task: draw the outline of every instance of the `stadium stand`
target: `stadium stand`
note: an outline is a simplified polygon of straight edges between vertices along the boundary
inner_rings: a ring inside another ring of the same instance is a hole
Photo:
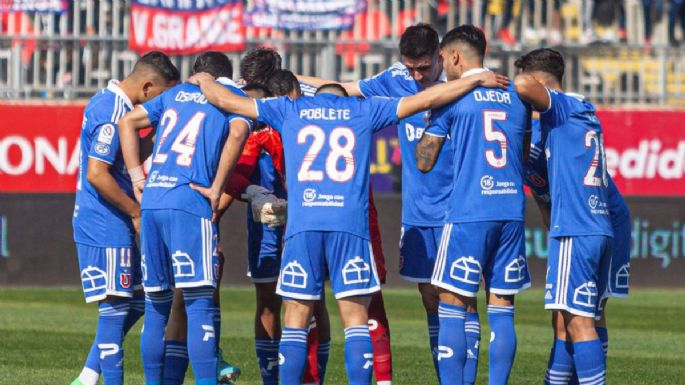
[[[678,46],[684,35],[681,29],[681,5],[674,1],[652,0],[469,0],[368,0],[364,10],[357,14],[352,29],[308,32],[246,27],[247,46],[272,45],[284,54],[284,64],[295,72],[345,80],[359,79],[375,73],[397,59],[395,48],[397,40],[406,27],[419,21],[432,23],[442,33],[460,24],[474,22],[483,28],[491,42],[488,67],[513,75],[513,61],[524,51],[543,45],[559,46],[566,55],[568,72],[567,87],[584,93],[600,104],[621,103],[648,105],[685,105],[685,75],[682,60],[684,50]],[[4,99],[74,99],[85,98],[104,86],[108,79],[120,77],[129,70],[139,55],[128,48],[131,19],[128,0],[105,1],[76,0],[67,2],[69,9],[62,13],[0,12],[0,97]],[[173,58],[184,76],[189,73],[194,55]],[[240,61],[240,52],[228,54],[235,63]]]

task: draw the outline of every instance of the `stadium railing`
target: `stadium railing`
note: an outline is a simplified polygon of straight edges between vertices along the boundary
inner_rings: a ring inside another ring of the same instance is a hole
[[[397,49],[399,37],[406,27],[420,21],[431,23],[442,33],[462,23],[480,24],[491,39],[487,63],[490,68],[511,75],[515,75],[514,60],[523,53],[551,41],[550,32],[562,27],[558,20],[563,20],[563,40],[558,47],[564,52],[567,62],[566,89],[583,93],[599,104],[685,105],[685,49],[669,47],[665,17],[654,29],[653,46],[643,46],[643,8],[634,0],[625,1],[623,43],[603,42],[591,44],[584,32],[588,29],[587,0],[501,0],[497,1],[417,0],[390,1],[386,0],[369,0],[366,10],[357,16],[352,30],[305,32],[247,28],[247,46],[271,45],[283,55],[284,66],[298,73],[350,81],[373,75],[399,59]],[[54,100],[87,98],[105,85],[109,78],[121,78],[130,71],[139,54],[128,50],[129,22],[129,2],[122,0],[106,1],[76,0],[71,2],[69,11],[62,14],[46,13],[12,13],[0,19],[0,98],[5,100],[40,98]],[[175,56],[174,60],[184,76],[190,73],[194,56]],[[504,26],[516,40],[507,42],[500,35]],[[242,53],[228,53],[237,69]],[[510,24],[503,26],[507,7],[511,7]],[[621,23],[618,18],[612,22],[619,31]],[[596,36],[606,36],[598,26]],[[531,39],[530,31],[537,31]]]

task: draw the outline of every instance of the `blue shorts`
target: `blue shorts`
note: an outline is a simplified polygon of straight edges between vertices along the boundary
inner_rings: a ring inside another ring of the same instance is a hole
[[[380,290],[380,284],[373,256],[370,242],[366,239],[344,232],[305,231],[296,234],[286,240],[281,263],[281,269],[276,292],[283,297],[302,300],[316,300],[320,299],[327,273],[330,278],[334,294],[337,299],[353,296],[368,295]]]
[[[247,274],[251,279],[253,283],[265,283],[276,282],[279,276],[282,247],[283,231],[284,227],[272,228],[252,220],[249,217],[247,221],[248,237],[248,269]]]
[[[411,282],[422,283],[430,283],[441,237],[443,227],[428,227],[407,225],[403,225],[401,230],[400,243],[400,276],[406,280]]]
[[[511,221],[484,221],[484,222],[450,223],[445,225],[431,282],[434,285],[454,293],[469,297],[476,297],[482,276],[486,291],[501,295],[513,295],[529,287],[531,283],[525,255],[524,228],[523,222]]]
[[[575,236],[567,237],[549,238],[549,249],[547,275],[545,289],[545,308],[553,310],[563,310],[575,315],[592,318],[601,316],[601,303],[607,292],[607,283],[611,258],[612,238],[605,236]]]
[[[614,236],[613,241],[611,264],[608,289],[608,296],[615,298],[624,298],[628,296],[629,290],[630,266],[631,227],[630,217],[626,215],[626,218],[615,223],[613,227]]]
[[[93,302],[105,299],[108,296],[132,297],[135,290],[141,289],[141,264],[140,255],[137,247],[114,247],[110,248],[90,246],[76,243],[76,246],[83,290],[86,302]]]
[[[143,210],[141,220],[141,241],[143,284],[145,290],[150,292],[168,290],[174,287],[179,288],[188,288],[206,286],[217,286],[219,260],[217,250],[217,238],[218,231],[216,224],[207,219],[178,210],[168,209],[157,209],[155,210]]]

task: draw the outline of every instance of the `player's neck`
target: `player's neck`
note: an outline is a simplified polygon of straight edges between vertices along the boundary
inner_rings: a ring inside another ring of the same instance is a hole
[[[126,95],[129,99],[133,105],[140,104],[140,102],[137,97],[137,87],[131,79],[127,78],[119,82],[118,86]]]
[[[483,63],[481,62],[475,62],[473,63],[464,63],[461,68],[461,74],[460,78],[462,77],[470,71],[473,70],[483,69]]]

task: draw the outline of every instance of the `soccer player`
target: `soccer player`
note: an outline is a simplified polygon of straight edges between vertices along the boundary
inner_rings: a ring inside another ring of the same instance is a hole
[[[429,112],[414,115],[402,120],[398,125],[398,134],[402,164],[402,223],[400,245],[400,274],[404,279],[417,284],[427,316],[430,347],[436,372],[438,371],[437,359],[438,355],[437,346],[439,324],[438,315],[438,291],[430,282],[444,223],[444,218],[449,200],[453,168],[452,158],[449,154],[449,139],[431,172],[422,174],[416,167],[414,155],[416,146],[425,130]],[[375,76],[361,81],[342,84],[350,95],[367,97],[374,96],[400,97],[413,95],[428,87],[440,83],[442,67],[438,34],[432,26],[421,23],[408,28],[401,37],[399,47],[401,60]],[[473,384],[476,378],[480,328],[476,307],[469,307],[467,314],[467,337],[470,354],[465,366],[465,384]],[[327,81],[302,76],[303,80],[318,84]]]
[[[488,78],[489,84],[498,85],[507,82],[496,75],[488,74],[448,83],[415,96],[402,99],[371,98],[367,99],[347,98],[324,94],[309,98],[288,99],[283,97],[255,101],[243,98],[212,84],[210,76],[199,74],[190,79],[199,84],[209,101],[226,110],[256,119],[275,128],[283,137],[285,147],[287,183],[289,195],[288,215],[291,220],[286,230],[286,240],[277,292],[286,299],[285,325],[279,349],[281,381],[283,385],[300,384],[306,356],[306,335],[314,301],[320,298],[326,271],[330,277],[345,330],[345,359],[349,382],[353,384],[370,384],[373,358],[369,333],[367,309],[370,294],[379,290],[379,282],[368,241],[368,210],[369,156],[372,132],[394,123],[399,119],[429,108],[445,104]]]
[[[123,384],[123,337],[142,315],[144,310],[143,298],[140,289],[140,255],[134,239],[140,224],[140,208],[131,188],[131,180],[125,169],[120,149],[117,120],[137,104],[151,99],[179,81],[179,73],[167,56],[159,52],[151,52],[140,58],[129,75],[122,81],[111,80],[106,88],[97,93],[86,106],[80,139],[81,153],[79,175],[73,220],[74,236],[78,255],[81,278],[86,302],[99,302],[99,319],[95,338],[82,372],[72,385],[96,385],[101,372],[105,384]]]
[[[120,120],[122,151],[135,188],[140,193],[143,188],[141,235],[143,270],[143,285],[146,292],[146,314],[141,346],[146,385],[161,385],[164,348],[163,335],[170,311],[173,286],[182,290],[186,309],[188,355],[193,368],[196,385],[217,385],[217,341],[219,332],[214,325],[214,304],[213,297],[218,273],[216,213],[221,193],[237,161],[249,131],[251,121],[241,116],[226,114],[209,104],[197,87],[186,83],[175,87],[132,111]],[[196,59],[194,70],[207,72],[222,86],[244,95],[230,79],[232,72],[231,62],[224,54],[217,52],[205,52]],[[151,124],[158,132],[149,176],[146,183],[140,164],[136,131]],[[211,192],[211,198],[208,202],[201,194],[192,190],[195,185],[207,187]]]
[[[605,310],[606,299],[597,297],[603,294],[618,297],[627,296],[628,290],[630,247],[630,214],[628,208],[615,185],[599,160],[602,153],[601,131],[596,131],[597,123],[592,106],[579,95],[550,91],[547,97],[549,111],[542,114],[540,123],[533,126],[534,130],[527,173],[527,181],[532,190],[545,221],[549,228],[551,210],[553,224],[560,220],[560,214],[555,216],[554,207],[559,208],[553,201],[555,191],[553,177],[562,178],[562,183],[575,183],[568,179],[568,171],[564,170],[561,163],[551,161],[552,155],[563,156],[558,147],[549,149],[550,163],[545,155],[549,138],[556,139],[556,143],[569,143],[572,134],[590,136],[588,149],[576,150],[576,154],[583,154],[586,159],[592,156],[589,167],[585,165],[580,169],[587,167],[582,186],[588,189],[606,188],[607,202],[613,236],[608,282],[605,293],[601,292],[596,280],[590,289],[594,296],[598,309],[591,312],[595,317],[600,310],[602,316],[595,321],[595,330],[605,354],[608,347],[608,335],[606,327]],[[574,341],[567,329],[569,314],[578,313],[578,308],[572,311],[556,310],[552,313],[555,332],[555,339],[551,352],[545,379],[545,384],[578,384],[581,373],[575,362]],[[515,66],[527,76],[517,79],[517,89],[521,88],[522,96],[532,95],[533,90],[543,91],[534,81],[547,86],[552,90],[560,90],[559,86],[564,70],[564,59],[558,52],[547,49],[533,51],[517,60]],[[588,259],[595,264],[592,274],[602,274],[602,264],[606,269],[606,262],[590,251],[584,261],[571,247],[571,263],[577,259],[578,263],[585,264]],[[596,361],[593,378],[589,381],[586,373],[584,383],[604,383],[604,377],[600,363]],[[569,115],[574,116],[575,126],[555,124],[549,124],[560,117],[544,117],[562,114],[562,119]],[[586,230],[595,233],[606,234],[606,224],[599,228],[596,224]],[[556,198],[564,199],[569,192],[557,184]],[[565,230],[570,233],[584,232],[586,228],[577,226]],[[589,340],[594,353],[598,354],[597,342],[589,335]],[[590,207],[590,213],[585,212],[580,218],[597,216]],[[591,167],[595,172],[599,167],[601,180],[594,179],[598,175],[589,172]],[[550,248],[550,259],[569,258],[568,254],[555,258]],[[598,237],[579,236],[570,238],[585,240]],[[567,108],[551,106],[556,100]],[[554,283],[550,284],[549,275],[547,288],[554,290]],[[575,288],[573,302],[577,302],[576,293],[582,293]],[[584,154],[587,151],[591,151],[595,140],[594,149],[597,153]],[[557,299],[549,290],[550,302]],[[589,324],[590,320],[581,320],[580,324]],[[583,116],[587,116],[587,121],[576,120]],[[538,95],[540,103],[545,101],[543,96]],[[584,371],[588,370],[589,363],[585,362]],[[571,283],[576,276],[571,271]],[[586,349],[589,344],[583,344],[580,349]],[[588,193],[582,190],[581,199]],[[575,209],[585,207],[581,205]],[[598,138],[592,139],[596,134]],[[546,111],[547,107],[540,110]]]
[[[418,170],[429,172],[440,157],[447,135],[453,140],[448,153],[453,159],[454,171],[446,221],[431,282],[439,288],[439,312],[438,361],[441,385],[464,384],[463,368],[468,352],[466,341],[466,306],[475,303],[481,279],[485,282],[489,324],[491,328],[489,384],[507,384],[516,351],[516,337],[514,327],[514,295],[531,285],[525,257],[524,227],[523,156],[529,145],[524,141],[530,125],[530,110],[511,88],[504,90],[475,89],[460,99],[434,112],[431,116],[431,123],[416,147],[416,161]],[[443,67],[449,80],[484,72],[483,61],[486,49],[486,40],[482,31],[471,25],[463,25],[448,32],[441,42]]]

